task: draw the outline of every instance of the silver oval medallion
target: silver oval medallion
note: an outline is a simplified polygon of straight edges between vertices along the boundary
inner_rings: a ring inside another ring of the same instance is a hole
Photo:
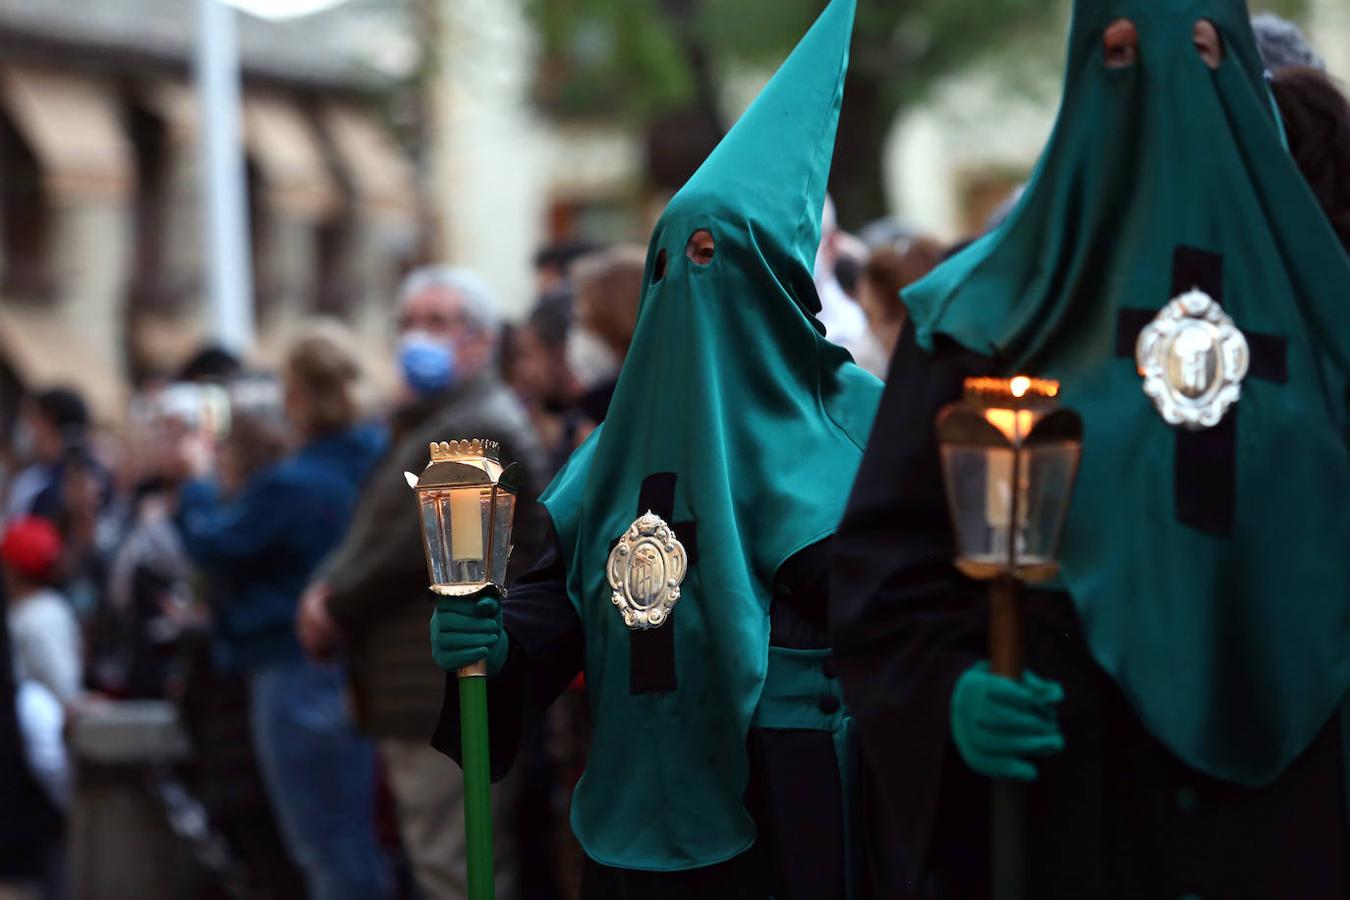
[[[1197,289],[1173,299],[1140,334],[1136,346],[1136,359],[1145,392],[1152,400],[1166,422],[1193,430],[1215,427],[1241,395],[1241,384],[1249,369],[1250,355],[1246,338],[1232,320],[1208,294]]]
[[[612,601],[619,610],[627,627],[634,630],[644,630],[658,627],[665,622],[680,596],[680,585],[687,571],[687,557],[684,547],[664,520],[649,511],[633,523],[610,553],[607,565],[608,582],[612,590]]]

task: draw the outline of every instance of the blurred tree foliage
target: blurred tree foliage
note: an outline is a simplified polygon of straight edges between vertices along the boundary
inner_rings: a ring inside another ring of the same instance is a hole
[[[673,187],[696,166],[725,127],[718,108],[718,76],[739,65],[777,65],[825,5],[824,0],[527,0],[527,7],[540,29],[543,53],[537,99],[549,112],[562,117],[630,116],[647,127],[649,151],[658,185]],[[845,226],[857,226],[886,212],[880,164],[884,141],[897,116],[927,97],[938,83],[971,65],[989,61],[1000,64],[1042,52],[1048,35],[1058,37],[1069,6],[1068,0],[860,0],[831,188]],[[1286,15],[1301,14],[1308,0],[1268,0],[1263,6]],[[666,151],[670,143],[679,144],[673,162]]]

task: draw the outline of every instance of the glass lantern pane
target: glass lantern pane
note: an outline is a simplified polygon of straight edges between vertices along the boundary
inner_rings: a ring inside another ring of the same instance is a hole
[[[486,581],[486,554],[491,491],[491,486],[473,486],[446,489],[437,493],[437,507],[440,523],[441,544],[439,551],[446,580],[437,583],[447,585],[480,584]]]
[[[1070,498],[1079,455],[1079,447],[1068,443],[1036,446],[1022,451],[1018,468],[1017,525],[1015,532],[1015,557],[1010,561],[1010,544],[1014,453],[1010,448],[946,446],[941,449],[949,502],[955,527],[959,567],[972,577],[987,578],[1014,572],[1029,580],[1039,580],[1053,574],[1060,535]]]
[[[1071,501],[1081,450],[1079,445],[1067,442],[1034,446],[1023,453],[1024,467],[1025,515],[1019,517],[1023,530],[1019,538],[1019,568],[1033,572],[1039,567],[1050,565],[1057,559],[1062,530]]]
[[[952,517],[959,566],[969,575],[987,578],[1007,569],[1007,542],[1009,507],[1009,489],[1013,455],[1011,449],[948,445],[941,448],[948,499]]]
[[[432,584],[447,584],[451,580],[441,540],[442,525],[439,515],[439,492],[420,490],[418,496],[425,554],[428,562],[428,573]]]
[[[515,495],[509,491],[497,490],[495,499],[496,507],[492,521],[490,577],[493,582],[499,585],[505,585],[506,571],[512,546],[512,531],[516,500]]]

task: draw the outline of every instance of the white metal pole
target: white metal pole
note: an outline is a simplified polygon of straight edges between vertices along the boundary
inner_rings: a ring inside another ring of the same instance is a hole
[[[247,208],[247,182],[242,146],[240,69],[235,10],[221,0],[198,0],[199,9],[196,72],[200,115],[201,182],[204,261],[214,340],[233,352],[245,352],[254,344],[253,281]]]

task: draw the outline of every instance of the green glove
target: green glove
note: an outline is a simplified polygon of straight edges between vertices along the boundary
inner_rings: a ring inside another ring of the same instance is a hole
[[[1064,750],[1064,741],[1057,722],[1057,707],[1064,697],[1063,687],[1026,671],[1020,682],[991,673],[987,661],[968,668],[958,680],[952,695],[951,728],[957,750],[971,769],[987,777],[1029,781],[1036,780],[1037,770],[1031,759],[1055,754]]]
[[[500,590],[490,585],[473,594],[459,597],[435,595],[436,607],[430,622],[432,655],[437,665],[449,674],[485,658],[489,677],[498,674],[506,663],[508,652],[508,638],[503,628]]]

